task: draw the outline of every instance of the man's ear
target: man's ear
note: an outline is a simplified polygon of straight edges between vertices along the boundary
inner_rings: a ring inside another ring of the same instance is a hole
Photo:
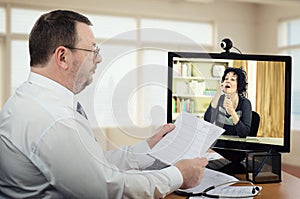
[[[67,63],[68,55],[68,50],[67,48],[63,46],[59,46],[58,49],[57,47],[54,53],[55,55],[56,64],[61,68],[66,70],[67,68],[68,70],[68,61]]]

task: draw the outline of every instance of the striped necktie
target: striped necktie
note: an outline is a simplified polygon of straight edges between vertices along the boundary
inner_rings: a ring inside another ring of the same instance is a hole
[[[83,109],[83,108],[79,102],[77,104],[77,112],[79,113],[87,119],[88,119],[86,114],[84,110]]]

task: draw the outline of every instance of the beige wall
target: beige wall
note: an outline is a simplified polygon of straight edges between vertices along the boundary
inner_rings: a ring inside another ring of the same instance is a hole
[[[291,165],[300,167],[300,132],[299,130],[297,131],[292,131],[291,134],[291,149],[290,153],[283,153],[282,156],[282,161],[283,163]]]
[[[80,0],[70,1],[53,0],[51,1],[29,0],[0,0],[0,3],[9,3],[9,5],[15,5],[51,9],[74,9],[80,11],[92,12],[104,14],[114,14],[118,15],[143,16],[186,20],[205,21],[213,21],[216,29],[216,34],[214,38],[213,52],[218,52],[222,51],[219,46],[220,41],[225,37],[231,37],[235,46],[245,53],[254,53],[277,54],[277,21],[281,19],[300,16],[300,6],[265,6],[252,4],[234,3],[229,3],[225,1],[216,1],[216,3],[208,4],[184,3],[179,0],[168,0],[163,1],[159,0],[99,0],[79,1]],[[141,139],[139,137],[123,135],[119,130],[109,129],[95,130],[101,141],[104,148],[110,148],[115,145],[118,146],[122,143],[131,144]],[[299,159],[300,143],[300,132],[292,132],[291,153],[283,155],[283,161],[295,165],[300,165]],[[103,141],[104,137],[115,140],[113,145]],[[3,81],[0,87],[0,92],[3,85]]]
[[[273,7],[267,6],[261,6],[258,8],[257,27],[257,43],[256,41],[257,47],[257,51],[260,53],[276,53],[277,51],[277,29],[278,21],[299,17],[300,17],[300,11],[299,13],[300,6],[271,6]]]
[[[151,136],[155,131],[156,133],[158,128],[150,127],[145,128],[125,127],[112,127],[110,128],[103,128],[93,129],[95,133],[97,139],[103,148],[107,150],[114,149],[118,148],[125,145],[131,145],[146,139]]]
[[[258,8],[257,21],[257,40],[256,44],[258,53],[273,54],[277,53],[278,50],[277,45],[277,29],[278,21],[287,19],[292,18],[300,17],[300,6],[290,6],[286,7],[282,6],[261,6]],[[282,153],[282,161],[283,163],[295,166],[300,166],[300,131],[291,131],[291,149],[290,153]]]

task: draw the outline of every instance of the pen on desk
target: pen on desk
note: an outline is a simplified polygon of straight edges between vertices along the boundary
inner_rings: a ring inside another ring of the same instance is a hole
[[[272,149],[270,149],[265,156],[262,161],[258,166],[259,167],[255,170],[254,175],[254,177],[256,177],[262,169],[264,165],[268,159],[269,155],[272,153]]]

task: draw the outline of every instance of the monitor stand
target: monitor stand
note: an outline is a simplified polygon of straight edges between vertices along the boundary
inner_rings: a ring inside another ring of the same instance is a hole
[[[222,148],[214,148],[213,150],[225,158],[214,160],[209,161],[207,168],[208,168],[225,173],[230,175],[239,174],[246,174],[247,170],[246,169],[245,161],[244,161],[247,154],[247,152],[246,151],[238,150],[230,150]]]
[[[244,162],[232,162],[226,159],[218,159],[216,160],[212,160],[208,162],[207,168],[224,173],[229,174],[227,175],[232,175],[232,176],[236,174],[246,174],[246,167]]]

